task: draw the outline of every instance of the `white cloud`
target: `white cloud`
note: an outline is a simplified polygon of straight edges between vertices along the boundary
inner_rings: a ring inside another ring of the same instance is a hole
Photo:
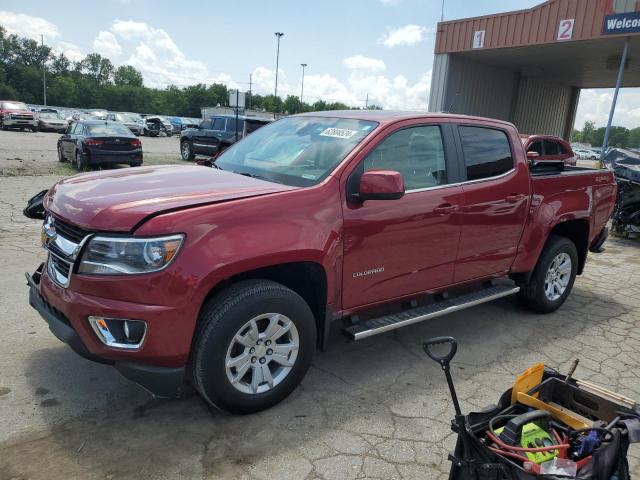
[[[63,41],[59,41],[53,48],[54,53],[58,54],[62,53],[70,60],[74,62],[80,61],[86,56],[76,44]]]
[[[112,30],[118,35],[127,40],[132,39],[136,37],[145,37],[150,34],[152,29],[147,24],[143,22],[129,21],[124,21],[116,19],[112,26]]]
[[[578,108],[576,113],[575,128],[581,130],[586,121],[593,121],[597,127],[606,126],[607,121],[613,98],[613,89],[587,89],[581,91]],[[640,126],[640,89],[636,88],[625,88],[620,90],[612,125],[634,128]]]
[[[392,48],[398,46],[410,46],[415,45],[423,41],[428,30],[426,27],[413,24],[410,24],[403,27],[388,31],[377,41],[387,47]]]
[[[382,71],[386,70],[386,64],[381,60],[369,57],[367,57],[358,54],[344,59],[343,62],[344,66],[351,70],[360,70],[374,72]]]
[[[40,17],[34,17],[29,15],[6,11],[0,11],[0,24],[6,29],[9,34],[14,34],[27,37],[40,42],[42,34],[44,36],[44,40],[50,42],[59,36],[59,31],[56,25]]]
[[[106,31],[100,31],[94,40],[92,46],[94,51],[113,60],[113,57],[118,57],[122,53],[122,49],[118,41],[113,33]]]

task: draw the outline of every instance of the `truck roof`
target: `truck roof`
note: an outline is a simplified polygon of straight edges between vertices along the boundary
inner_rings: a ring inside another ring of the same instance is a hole
[[[411,119],[417,119],[448,118],[462,120],[483,120],[495,123],[499,123],[513,127],[512,123],[497,119],[439,112],[398,111],[390,110],[334,110],[332,111],[323,111],[302,113],[294,116],[333,117],[375,121],[384,124],[394,123],[399,121]]]

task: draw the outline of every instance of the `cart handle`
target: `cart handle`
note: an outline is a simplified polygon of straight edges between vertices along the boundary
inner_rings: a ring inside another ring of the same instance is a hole
[[[453,358],[457,351],[457,342],[455,338],[451,337],[443,336],[445,337],[434,337],[425,341],[423,344],[423,348],[426,354],[432,359],[438,363],[443,367],[447,367],[449,363]],[[450,349],[445,355],[439,356],[432,351],[430,347],[436,345],[446,344],[450,344]]]

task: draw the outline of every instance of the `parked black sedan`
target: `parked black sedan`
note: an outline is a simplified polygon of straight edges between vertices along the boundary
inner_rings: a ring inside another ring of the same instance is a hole
[[[58,151],[58,158],[61,163],[66,160],[73,161],[79,171],[88,166],[111,164],[128,164],[132,166],[141,166],[143,159],[143,155],[141,141],[125,126],[116,122],[109,122],[102,120],[83,120],[71,124],[65,134],[60,137],[57,147]]]

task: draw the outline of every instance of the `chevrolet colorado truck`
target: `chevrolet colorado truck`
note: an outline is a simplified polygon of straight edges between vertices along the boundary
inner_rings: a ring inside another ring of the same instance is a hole
[[[233,412],[254,412],[276,404],[294,390],[309,368],[313,354],[327,345],[330,330],[339,328],[354,341],[513,294],[532,311],[546,313],[561,307],[585,267],[588,251],[601,251],[617,191],[612,172],[536,162],[527,158],[515,126],[502,121],[454,115],[363,111],[336,111],[291,116],[269,124],[228,148],[210,166],[160,166],[79,174],[59,182],[47,192],[42,192],[42,241],[49,257],[33,274],[27,274],[30,304],[42,315],[55,335],[84,357],[109,364],[156,395],[172,396],[191,383],[208,403]]]

